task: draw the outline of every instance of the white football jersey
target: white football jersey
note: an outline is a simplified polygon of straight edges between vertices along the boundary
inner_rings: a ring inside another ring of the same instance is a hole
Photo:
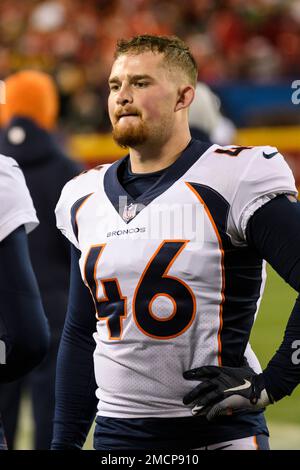
[[[246,353],[250,364],[257,368],[256,360],[248,343],[250,332],[259,304],[264,284],[263,261],[247,244],[245,233],[248,220],[255,211],[278,193],[297,194],[293,176],[283,157],[272,147],[222,147],[193,140],[175,163],[165,171],[157,183],[135,200],[124,189],[118,179],[118,169],[126,159],[88,171],[66,184],[56,209],[57,226],[81,252],[80,267],[83,281],[93,295],[96,312],[96,324],[94,361],[99,400],[98,415],[125,418],[190,416],[190,409],[182,404],[182,397],[197,384],[182,378],[183,371],[206,365],[240,366]]]
[[[39,224],[30,194],[27,187],[23,173],[15,160],[9,157],[0,154],[0,196],[1,200],[0,209],[0,242],[21,225],[24,225],[27,233],[33,230]]]

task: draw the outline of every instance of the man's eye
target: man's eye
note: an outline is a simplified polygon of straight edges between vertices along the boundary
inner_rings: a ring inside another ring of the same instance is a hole
[[[143,88],[147,86],[149,84],[146,82],[136,82],[134,85],[139,88]]]
[[[120,86],[116,84],[112,85],[110,85],[110,91],[118,91],[120,87]]]

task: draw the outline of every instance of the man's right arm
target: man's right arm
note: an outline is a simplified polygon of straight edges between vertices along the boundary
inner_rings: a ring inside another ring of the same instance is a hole
[[[95,393],[97,388],[94,375],[93,355],[95,347],[93,336],[96,327],[95,310],[94,304],[90,293],[83,283],[79,268],[79,259],[80,253],[72,244],[71,249],[71,262],[70,285],[68,308],[60,345],[57,362],[56,385],[56,400],[54,422],[54,431],[51,449],[55,450],[66,449],[81,449],[83,445],[96,413],[97,399]]]

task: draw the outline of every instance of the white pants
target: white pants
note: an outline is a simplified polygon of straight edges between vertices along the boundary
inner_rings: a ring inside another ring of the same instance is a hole
[[[222,442],[194,449],[192,450],[269,450],[268,441],[267,436],[261,435],[259,436],[252,436],[234,440]]]

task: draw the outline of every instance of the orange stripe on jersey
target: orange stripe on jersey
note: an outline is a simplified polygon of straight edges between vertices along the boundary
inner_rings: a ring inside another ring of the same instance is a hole
[[[257,437],[255,436],[253,436],[253,439],[255,450],[259,450],[259,446],[257,441]]]
[[[225,292],[225,280],[224,257],[224,251],[222,241],[217,227],[209,210],[207,206],[201,197],[198,193],[192,186],[190,183],[186,182],[186,184],[191,191],[192,191],[203,206],[206,213],[210,221],[215,233],[218,240],[219,247],[221,254],[221,268],[222,278],[221,297],[221,301],[219,309],[219,318],[218,341],[218,363],[220,367],[222,364],[222,360],[221,356],[222,350],[221,333],[223,325],[223,306],[225,299],[224,290]]]
[[[94,194],[93,192],[82,197],[75,202],[72,206],[70,211],[71,219],[71,224],[73,229],[73,233],[78,241],[78,224],[77,220],[79,211],[90,197],[90,196]]]
[[[77,218],[78,220],[78,214],[80,210],[85,204],[93,193],[89,195],[88,195],[77,209],[75,218],[75,222],[78,229],[78,223]]]

